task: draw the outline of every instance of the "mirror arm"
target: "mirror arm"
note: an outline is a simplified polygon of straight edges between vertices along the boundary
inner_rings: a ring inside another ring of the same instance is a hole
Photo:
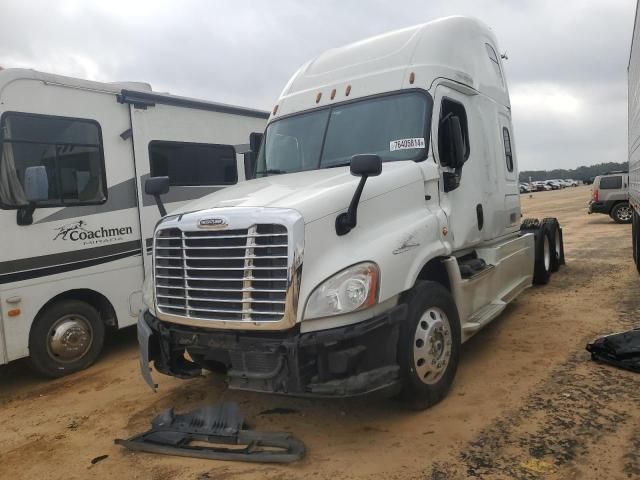
[[[154,194],[153,196],[158,209],[160,213],[161,217],[165,217],[167,214],[167,212],[162,200],[159,194]]]
[[[347,212],[343,212],[336,218],[335,227],[337,235],[342,236],[350,232],[357,224],[357,209],[364,186],[368,178],[368,175],[362,175],[360,181],[348,208]]]
[[[16,221],[19,226],[25,226],[33,224],[33,214],[36,208],[35,202],[30,202],[27,206],[19,207],[16,214]]]

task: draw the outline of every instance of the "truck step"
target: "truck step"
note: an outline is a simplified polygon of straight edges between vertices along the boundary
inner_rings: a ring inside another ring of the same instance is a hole
[[[507,303],[499,300],[497,300],[485,306],[475,313],[462,325],[462,329],[465,334],[470,334],[476,332],[488,323],[505,309]]]

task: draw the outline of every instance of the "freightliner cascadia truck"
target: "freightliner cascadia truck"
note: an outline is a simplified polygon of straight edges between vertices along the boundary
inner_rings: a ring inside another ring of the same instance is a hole
[[[563,262],[562,232],[556,218],[522,220],[515,146],[508,89],[496,39],[490,29],[472,18],[451,17],[396,31],[328,51],[302,66],[287,83],[271,114],[264,134],[252,134],[249,159],[255,178],[204,197],[170,213],[157,224],[153,238],[153,273],[143,290],[146,307],[138,322],[142,375],[154,389],[150,362],[159,373],[184,378],[200,376],[203,370],[225,371],[230,388],[304,396],[341,397],[378,392],[403,398],[411,408],[427,408],[443,398],[452,383],[463,343],[503,311],[508,303],[533,284],[544,284]],[[150,179],[145,188],[161,204],[168,185],[161,177]]]

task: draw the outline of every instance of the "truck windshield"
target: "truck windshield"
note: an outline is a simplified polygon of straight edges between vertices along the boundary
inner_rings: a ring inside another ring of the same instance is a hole
[[[264,143],[259,153],[256,170],[257,177],[348,165],[353,155],[367,153],[379,155],[383,161],[418,160],[426,157],[432,102],[427,94],[416,92],[408,92],[367,99],[283,118],[270,124],[266,131]]]

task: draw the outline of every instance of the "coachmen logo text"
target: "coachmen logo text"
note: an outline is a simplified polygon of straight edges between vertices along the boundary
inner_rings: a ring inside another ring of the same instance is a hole
[[[225,218],[216,217],[214,218],[204,218],[200,219],[198,225],[201,228],[218,229],[227,228],[228,224]]]
[[[58,232],[52,240],[62,240],[75,242],[80,241],[84,244],[94,244],[107,243],[120,240],[126,235],[134,234],[131,226],[115,227],[106,227],[102,226],[98,229],[89,229],[87,224],[83,219],[79,221],[54,228]]]

